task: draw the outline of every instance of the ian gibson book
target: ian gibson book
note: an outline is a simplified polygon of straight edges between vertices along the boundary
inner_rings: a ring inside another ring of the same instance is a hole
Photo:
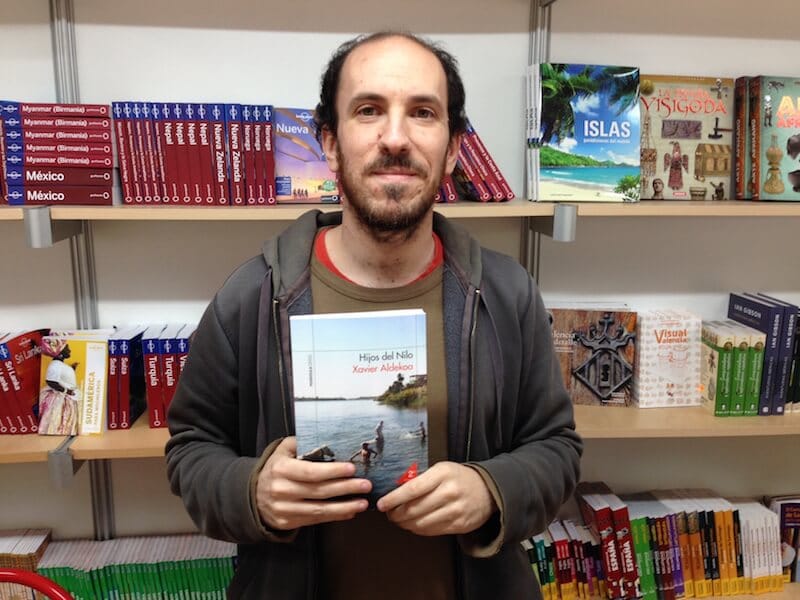
[[[640,147],[639,70],[634,67],[553,63],[542,63],[540,67],[541,91],[540,124],[541,147],[539,151],[540,171],[538,200],[555,201],[602,201],[611,202],[634,201],[639,199]]]
[[[298,457],[316,461],[351,461],[357,465],[357,476],[369,478],[374,484],[369,499],[371,503],[428,467],[428,447],[426,325],[425,313],[419,309],[290,316],[293,394]]]

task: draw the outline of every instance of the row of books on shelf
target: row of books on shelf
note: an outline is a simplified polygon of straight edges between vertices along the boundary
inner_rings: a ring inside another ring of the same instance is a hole
[[[215,540],[196,534],[166,536],[126,537],[103,541],[79,540],[52,541],[50,529],[22,529],[0,532],[0,566],[37,572],[55,582],[65,589],[77,600],[105,600],[111,598],[223,598],[233,575],[236,552],[235,544]],[[33,591],[18,584],[0,584],[0,597],[17,600],[34,599]]]
[[[143,412],[147,411],[150,427],[166,427],[165,416],[187,357],[194,325],[177,323],[173,324],[136,325],[110,329],[52,331],[45,329],[0,334],[0,434],[89,435],[117,429],[129,429]]]
[[[113,174],[112,127],[124,204],[215,206],[252,206],[282,203],[327,203],[340,201],[336,175],[330,171],[316,135],[313,110],[302,108],[278,108],[267,104],[127,102],[113,102],[111,106],[95,104],[55,104],[0,101],[0,183],[4,203],[16,205],[55,204],[112,204],[111,189]],[[461,143],[455,172],[443,180],[436,199],[445,203],[461,200],[498,201],[514,198],[514,193],[471,123]]]
[[[671,407],[705,405],[716,416],[762,416],[800,413],[800,308],[792,303],[762,293],[730,293],[727,319],[703,320],[691,311],[651,309],[637,312],[624,305],[548,303],[548,309],[556,353],[565,385],[575,404],[606,406]]]
[[[708,77],[640,73],[639,67],[548,62],[530,65],[527,70],[527,193],[530,200],[567,201],[708,200],[734,199],[800,201],[800,76]]]
[[[543,532],[523,543],[546,598],[550,600],[597,599],[623,599],[672,600],[676,598],[704,598],[780,591],[786,583],[798,581],[797,555],[800,544],[800,494],[766,498],[761,501],[747,498],[726,499],[708,489],[671,489],[616,495],[604,482],[581,482],[576,493],[577,508],[573,517],[556,520]]]

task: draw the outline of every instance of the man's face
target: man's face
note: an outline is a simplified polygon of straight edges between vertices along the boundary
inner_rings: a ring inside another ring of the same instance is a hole
[[[453,171],[461,136],[449,139],[446,75],[438,59],[426,49],[413,41],[398,36],[366,43],[353,50],[343,65],[335,106],[339,121],[337,132],[323,131],[322,142],[330,168],[337,173],[345,205],[350,207],[359,221],[375,235],[384,236],[402,232],[411,234],[430,212],[442,176]]]

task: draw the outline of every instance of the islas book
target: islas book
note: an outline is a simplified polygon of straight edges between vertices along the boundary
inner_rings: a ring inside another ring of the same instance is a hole
[[[290,333],[294,410],[298,458],[318,461],[350,461],[356,464],[356,476],[369,478],[374,486],[368,497],[372,505],[380,497],[424,471],[428,465],[426,315],[420,308],[395,310],[290,316]]]

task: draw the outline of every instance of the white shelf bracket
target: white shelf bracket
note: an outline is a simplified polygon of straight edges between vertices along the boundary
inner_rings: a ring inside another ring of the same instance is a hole
[[[531,219],[531,229],[536,232],[551,237],[554,241],[565,242],[573,242],[576,238],[577,206],[573,204],[557,203],[554,207],[554,213],[552,217],[548,217]]]
[[[75,436],[69,436],[56,449],[52,450],[48,453],[48,469],[50,482],[55,489],[59,490],[64,489],[70,486],[73,480],[74,475],[80,468],[84,461],[74,461],[69,447],[75,439]]]
[[[49,206],[35,207],[25,208],[23,212],[28,246],[32,248],[48,248],[63,240],[74,237],[81,233],[81,221],[62,221],[52,222]]]

